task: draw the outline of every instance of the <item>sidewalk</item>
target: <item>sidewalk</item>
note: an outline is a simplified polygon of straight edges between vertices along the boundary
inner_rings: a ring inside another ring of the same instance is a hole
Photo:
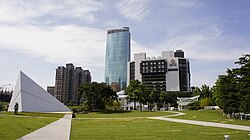
[[[153,119],[168,121],[175,122],[190,124],[205,126],[210,126],[215,127],[226,128],[239,130],[250,131],[250,126],[236,125],[230,124],[216,123],[212,122],[198,121],[190,120],[176,119],[172,118],[156,117],[148,117],[146,118]]]
[[[71,123],[72,115],[70,114],[66,114],[64,117],[48,125],[37,130],[22,137],[17,140],[69,140],[70,138]]]

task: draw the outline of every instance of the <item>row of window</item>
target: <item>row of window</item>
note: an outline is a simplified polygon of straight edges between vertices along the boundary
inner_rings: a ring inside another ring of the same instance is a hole
[[[142,70],[142,73],[154,73],[161,72],[165,72],[164,68],[163,70],[161,69],[157,70]]]
[[[153,69],[160,68],[165,68],[165,66],[164,65],[161,65],[157,66],[153,66],[149,67],[149,66],[144,67],[146,66],[142,67],[142,69],[151,69],[155,68]]]
[[[142,65],[152,65],[155,64],[153,65],[160,64],[164,64],[166,62],[163,61],[161,62],[143,62]]]

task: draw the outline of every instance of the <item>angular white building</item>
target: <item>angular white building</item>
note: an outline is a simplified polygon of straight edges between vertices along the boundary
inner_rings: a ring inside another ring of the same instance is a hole
[[[12,112],[14,111],[14,107],[17,102],[18,105],[18,112],[59,112],[57,113],[64,112],[71,112],[71,110],[66,106],[49,93],[36,83],[30,78],[22,72],[20,70],[20,73],[17,80],[14,91],[12,95],[11,101],[9,105],[8,111]]]

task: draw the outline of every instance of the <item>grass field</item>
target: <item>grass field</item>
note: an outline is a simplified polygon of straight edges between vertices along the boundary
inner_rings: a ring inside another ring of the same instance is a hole
[[[14,114],[12,113],[5,113],[1,112],[0,115],[0,140],[15,140],[27,134],[44,126],[59,119],[61,115],[62,116],[65,114],[58,114],[38,113],[19,113],[15,116],[10,114]]]
[[[110,139],[129,140],[133,139],[140,140],[148,139],[149,140],[156,140],[160,139],[169,140],[191,140],[209,140],[211,139],[216,140],[220,140],[224,139],[224,134],[229,134],[231,137],[231,139],[244,140],[250,139],[249,132],[229,129],[210,127],[201,126],[170,122],[157,120],[152,120],[144,118],[142,117],[156,116],[164,116],[174,114],[173,112],[150,112],[132,111],[130,112],[122,112],[116,113],[112,112],[100,113],[102,112],[97,112],[86,114],[78,114],[76,119],[72,120],[71,136],[71,140],[88,139],[95,139],[106,140]],[[213,115],[214,112],[208,112],[208,114]],[[134,118],[136,117],[141,117],[143,118]],[[219,118],[216,115],[215,118]],[[206,119],[211,117],[207,117]]]
[[[193,125],[157,120],[146,119],[145,117],[158,116],[164,116],[174,114],[174,112],[164,112],[130,111],[120,111],[116,112],[112,111],[106,112],[95,112],[87,114],[76,114],[76,119],[72,119],[71,136],[71,140],[91,139],[110,140],[110,139],[129,140],[133,139],[140,140],[144,139],[153,140],[163,139],[166,140],[203,140],[223,140],[225,134],[229,134],[232,140],[246,140],[250,139],[250,131],[243,131],[228,129]],[[52,122],[62,117],[64,114],[33,113],[20,113],[16,116],[12,115],[14,113],[0,113],[0,139],[6,139],[10,140],[19,138]],[[178,118],[219,122],[228,121],[228,118],[223,117],[220,112],[207,110],[203,111],[185,111],[186,115],[177,117]],[[229,123],[245,124],[249,125],[248,121],[233,120]]]
[[[158,111],[154,112],[150,111],[115,111],[117,112],[113,111],[109,111],[107,112],[93,112],[86,114],[76,114],[76,118],[119,118],[136,117],[147,117],[160,116],[164,116],[174,114],[176,113],[170,112],[162,112]]]
[[[250,126],[250,121],[233,119],[228,118],[225,116],[223,116],[221,112],[217,110],[202,110],[198,111],[183,111],[181,112],[186,113],[186,115],[174,117],[175,118],[184,119],[193,120],[197,120],[213,122],[224,123],[230,124],[234,124]]]
[[[236,130],[226,129],[220,128],[191,125],[179,123],[146,119],[138,119],[134,118],[124,119],[119,120],[110,118],[111,119],[100,120],[102,119],[75,119],[72,121],[71,136],[71,140],[89,139],[110,140],[114,139],[115,140],[132,140],[130,139],[143,140],[147,139],[150,140],[183,140],[211,140],[209,139],[218,140],[223,140],[225,134],[230,134],[232,140],[245,140],[250,139],[249,132]]]
[[[39,117],[50,117],[57,118],[61,118],[65,115],[64,114],[60,113],[45,113],[31,112],[18,112],[17,116],[24,116]],[[2,114],[9,115],[13,115],[13,112],[0,112],[0,116]]]

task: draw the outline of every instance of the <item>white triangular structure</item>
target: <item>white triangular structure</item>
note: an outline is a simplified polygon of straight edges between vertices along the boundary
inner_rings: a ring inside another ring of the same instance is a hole
[[[12,95],[11,101],[9,105],[8,111],[9,111],[13,112],[15,104],[18,103],[18,112],[71,112],[71,110],[66,106],[49,93],[31,79],[26,75],[22,72],[20,70],[20,73],[16,83],[14,91]]]

